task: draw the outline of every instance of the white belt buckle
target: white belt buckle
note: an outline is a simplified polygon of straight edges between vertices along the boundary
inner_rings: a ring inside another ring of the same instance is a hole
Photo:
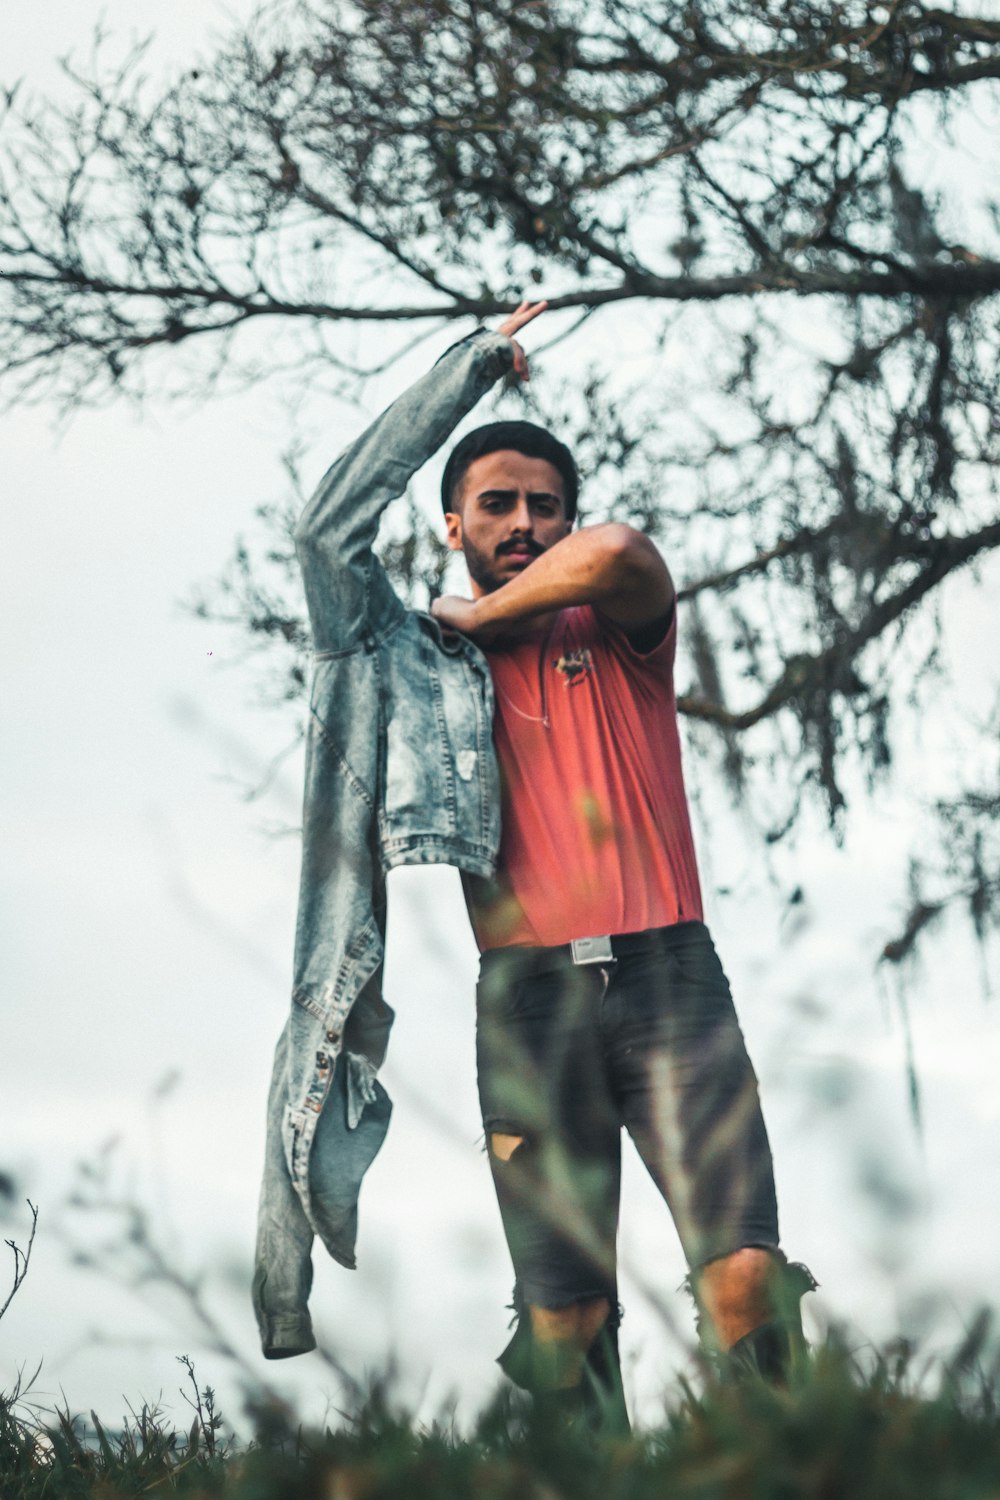
[[[602,935],[579,938],[571,941],[570,945],[573,965],[583,965],[613,961],[614,957],[610,935]]]

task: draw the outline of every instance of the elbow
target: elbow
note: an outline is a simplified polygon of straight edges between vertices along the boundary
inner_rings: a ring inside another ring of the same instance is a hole
[[[350,476],[345,476],[345,458],[342,454],[329,468],[301,512],[292,533],[297,552],[314,547],[319,536],[329,531],[332,523],[335,530],[339,518],[349,514],[351,486]]]
[[[315,535],[318,510],[315,496],[313,496],[304,507],[298,517],[292,530],[292,539],[297,552],[308,545]]]
[[[292,538],[299,567],[304,576],[319,569],[329,569],[332,549],[328,529],[320,525],[315,515],[307,510],[294,527]]]
[[[315,544],[315,531],[310,522],[307,510],[299,519],[292,532],[292,538],[296,553],[300,561],[303,561]]]
[[[336,537],[339,533],[337,512],[332,510],[330,506],[313,500],[307,505],[298,519],[292,531],[292,539],[299,558],[322,551],[329,550],[331,537]]]
[[[624,523],[613,522],[601,527],[602,571],[605,591],[610,595],[633,596],[638,592],[659,599],[666,610],[674,596],[673,584],[663,558],[653,541],[641,531]]]
[[[640,532],[626,523],[610,521],[600,527],[602,542],[612,556],[621,559],[628,559],[641,549],[650,545],[647,538]]]
[[[652,567],[663,567],[662,560],[654,544],[646,535],[628,524],[619,522],[608,522],[598,528],[602,555],[609,576],[617,581],[624,581],[637,575],[648,573]]]

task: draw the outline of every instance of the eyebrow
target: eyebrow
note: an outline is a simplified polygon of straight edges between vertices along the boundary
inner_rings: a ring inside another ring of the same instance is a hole
[[[487,498],[510,499],[516,498],[519,491],[515,489],[489,488],[477,493],[476,498]],[[554,492],[544,490],[528,491],[528,500],[547,499],[560,503],[563,498]]]

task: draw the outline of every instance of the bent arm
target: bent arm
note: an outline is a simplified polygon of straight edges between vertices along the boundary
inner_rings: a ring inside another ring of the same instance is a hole
[[[474,601],[445,596],[434,602],[433,613],[443,622],[484,642],[504,634],[505,629],[551,611],[588,603],[609,620],[632,633],[666,618],[675,597],[674,585],[664,561],[650,538],[624,523],[608,523],[581,528],[555,543],[501,588]]]
[[[446,352],[435,366],[380,416],[330,467],[299,519],[295,536],[315,645],[318,650],[347,650],[390,623],[403,608],[372,550],[384,507],[404,493],[413,474],[435,453],[461,419],[514,362],[513,341],[507,335],[481,329]]]

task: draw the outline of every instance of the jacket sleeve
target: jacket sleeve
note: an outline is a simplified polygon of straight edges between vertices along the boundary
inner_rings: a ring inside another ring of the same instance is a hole
[[[317,1347],[307,1306],[313,1272],[311,1256],[313,1230],[293,1186],[284,1155],[283,1124],[288,1098],[288,1051],[290,1026],[287,1022],[278,1041],[269,1095],[264,1174],[260,1199],[253,1285],[253,1301],[265,1358],[280,1358],[309,1351]]]
[[[448,350],[434,367],[381,415],[330,467],[298,522],[295,535],[316,651],[351,650],[390,626],[404,608],[372,550],[383,510],[393,499],[403,494],[413,474],[436,452],[462,418],[513,363],[512,343],[505,335],[481,329]]]

